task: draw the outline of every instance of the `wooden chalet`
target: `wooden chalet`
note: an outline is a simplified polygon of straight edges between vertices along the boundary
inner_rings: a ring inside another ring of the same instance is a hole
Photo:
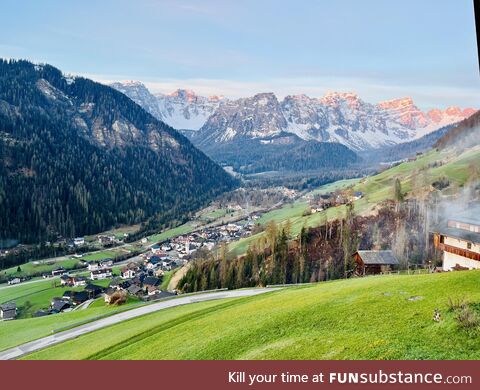
[[[355,274],[358,276],[371,275],[379,274],[389,272],[400,264],[391,250],[359,250],[352,256],[356,264]]]

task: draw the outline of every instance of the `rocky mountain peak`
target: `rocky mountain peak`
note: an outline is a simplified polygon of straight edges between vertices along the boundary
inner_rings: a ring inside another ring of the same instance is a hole
[[[187,89],[177,89],[177,90],[167,95],[168,96],[174,97],[190,102],[194,101],[198,98],[194,91]]]

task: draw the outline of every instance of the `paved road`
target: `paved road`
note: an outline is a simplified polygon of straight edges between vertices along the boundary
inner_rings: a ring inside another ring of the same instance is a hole
[[[251,296],[257,295],[276,290],[272,288],[259,288],[255,289],[249,289],[215,292],[190,295],[162,301],[144,306],[117,314],[92,322],[61,332],[0,352],[0,360],[7,360],[19,358],[24,355],[85,334],[124,321],[150,313],[169,308],[198,302],[211,300]]]

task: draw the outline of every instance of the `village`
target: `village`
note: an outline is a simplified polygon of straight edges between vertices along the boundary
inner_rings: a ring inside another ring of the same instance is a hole
[[[85,308],[95,299],[102,297],[107,305],[122,305],[130,296],[145,302],[176,296],[177,292],[164,290],[160,288],[164,274],[187,264],[198,249],[203,249],[209,251],[222,242],[227,243],[249,235],[259,214],[255,214],[244,223],[230,223],[223,225],[203,228],[199,231],[177,236],[160,243],[148,245],[148,249],[139,255],[127,260],[122,261],[122,265],[118,266],[113,259],[107,258],[88,262],[80,260],[80,265],[85,268],[72,272],[62,267],[56,267],[51,272],[42,274],[43,279],[59,279],[62,287],[75,289],[71,290],[66,289],[62,296],[52,298],[50,302],[46,302],[48,306],[34,313],[33,317],[38,317]],[[15,302],[9,302],[0,306],[0,320],[15,319],[17,311]],[[15,285],[29,280],[30,278],[13,277],[8,280],[8,285]],[[75,238],[75,245],[84,245],[84,238]],[[108,281],[108,286],[98,285],[98,281]],[[119,275],[115,277],[114,266],[119,267]],[[147,244],[146,238],[141,243]]]
[[[176,289],[162,282],[165,274],[179,269],[195,259],[209,254],[223,244],[230,244],[249,237],[263,229],[262,215],[280,209],[286,209],[295,202],[304,205],[303,215],[307,216],[340,207],[368,198],[368,194],[346,186],[327,191],[296,192],[278,189],[283,200],[263,209],[259,207],[248,207],[248,202],[230,202],[211,205],[196,217],[196,226],[189,232],[175,235],[152,243],[147,237],[139,240],[135,250],[126,250],[124,255],[114,258],[104,257],[89,261],[82,253],[82,249],[91,246],[94,240],[97,247],[105,249],[124,248],[128,233],[103,233],[93,237],[78,237],[64,242],[79,251],[70,258],[78,260],[76,269],[67,269],[60,265],[42,275],[43,279],[59,280],[61,286],[66,288],[61,296],[56,296],[44,304],[43,308],[33,313],[34,317],[49,315],[89,306],[92,301],[101,297],[106,305],[121,305],[130,298],[143,302],[167,298],[177,294]],[[458,213],[447,221],[445,226],[431,227],[429,234],[433,245],[442,253],[442,266],[432,268],[432,264],[425,264],[424,268],[430,272],[480,268],[480,224],[469,211],[466,215]],[[401,268],[400,262],[391,249],[382,250],[362,249],[352,254],[354,269],[350,275],[357,277],[398,272]],[[0,319],[14,319],[17,312],[15,302],[4,302],[0,310]],[[13,285],[28,281],[30,277],[14,276],[8,279],[8,284]],[[221,214],[216,210],[225,210]]]

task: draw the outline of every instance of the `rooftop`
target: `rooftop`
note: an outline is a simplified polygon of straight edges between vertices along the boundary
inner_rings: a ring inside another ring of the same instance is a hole
[[[16,309],[16,304],[14,302],[10,302],[8,303],[7,303],[0,305],[0,309],[3,311],[14,310]]]
[[[361,258],[364,263],[370,265],[398,265],[399,263],[391,250],[375,251],[377,250],[360,250],[356,252]]]
[[[480,244],[480,233],[472,232],[467,230],[449,227],[437,227],[432,229],[432,233],[438,233],[444,235],[471,242],[475,243]]]

